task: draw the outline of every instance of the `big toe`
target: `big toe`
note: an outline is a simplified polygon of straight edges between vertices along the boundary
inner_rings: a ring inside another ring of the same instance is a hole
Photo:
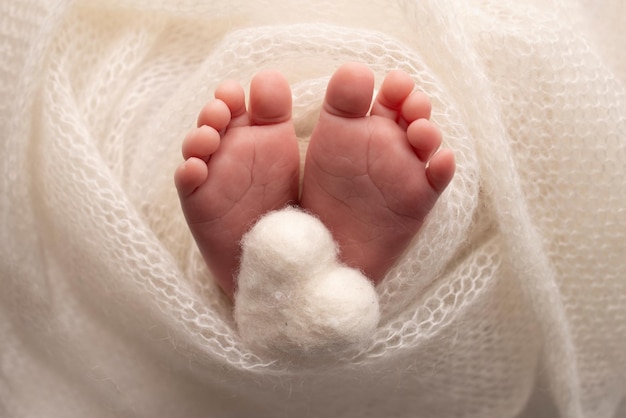
[[[372,101],[374,86],[374,75],[370,69],[363,64],[355,63],[348,63],[341,66],[334,74],[329,82],[326,94],[324,109],[328,112],[337,116],[354,118],[365,116],[369,110]]]
[[[250,89],[250,98],[249,109],[251,122],[255,125],[263,125],[279,123],[287,121],[291,118],[291,112],[292,102],[291,91],[288,82],[280,72],[273,70],[266,70],[260,72],[252,79]]]

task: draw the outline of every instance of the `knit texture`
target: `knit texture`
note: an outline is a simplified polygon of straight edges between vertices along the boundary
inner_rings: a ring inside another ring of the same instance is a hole
[[[518,417],[612,418],[626,416],[626,53],[622,32],[626,24],[626,3],[621,0],[528,0],[396,0],[303,2],[295,0],[0,0],[0,400],[0,416],[20,417]],[[379,84],[390,69],[404,69],[433,100],[433,120],[442,128],[445,144],[456,153],[458,172],[406,252],[376,290],[380,319],[365,339],[299,362],[282,349],[266,350],[241,337],[230,302],[222,296],[201,259],[181,213],[172,177],[180,158],[181,141],[219,82],[232,77],[246,85],[257,70],[272,67],[286,74],[294,93],[294,120],[303,156],[331,73],[344,61],[364,61],[375,73]]]

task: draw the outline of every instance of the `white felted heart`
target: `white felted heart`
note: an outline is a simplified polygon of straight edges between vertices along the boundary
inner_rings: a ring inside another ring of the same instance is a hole
[[[238,288],[235,298],[235,318],[241,338],[252,348],[261,352],[299,355],[306,354],[313,356],[329,353],[337,353],[366,341],[372,334],[379,320],[378,298],[372,283],[357,270],[346,267],[339,262],[337,248],[329,230],[316,218],[293,207],[265,215],[244,237],[240,271],[238,277]]]

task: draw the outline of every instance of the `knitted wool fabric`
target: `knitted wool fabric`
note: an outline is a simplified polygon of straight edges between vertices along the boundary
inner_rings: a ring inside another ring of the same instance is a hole
[[[323,1],[271,0],[0,0],[0,343],[0,415],[11,417],[517,417],[609,418],[626,416],[626,53],[622,31],[626,24],[626,5],[623,1],[555,0],[423,0]],[[180,142],[219,82],[231,78],[246,84],[260,68],[276,68],[286,74],[294,93],[294,118],[303,156],[331,73],[344,61],[362,61],[375,71],[378,84],[390,69],[404,69],[433,100],[433,120],[441,127],[446,145],[456,153],[457,174],[405,254],[374,291],[379,310],[354,344],[329,344],[323,355],[308,351],[296,359],[291,351],[241,338],[231,304],[221,295],[201,259],[180,210],[171,175],[180,161]]]

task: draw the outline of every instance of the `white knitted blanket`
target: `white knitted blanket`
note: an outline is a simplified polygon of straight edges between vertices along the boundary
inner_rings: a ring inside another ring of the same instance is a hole
[[[466,0],[321,0],[0,0],[0,399],[2,417],[516,417],[610,418],[626,416],[626,90],[626,3],[621,0]],[[240,339],[230,303],[221,296],[199,256],[180,210],[172,178],[180,157],[180,142],[220,80],[235,78],[245,85],[259,68],[274,67],[286,74],[293,88],[295,124],[303,154],[331,73],[344,61],[364,61],[375,71],[378,83],[389,69],[403,68],[433,100],[433,117],[457,158],[458,173],[406,254],[376,289],[381,321],[363,346],[303,361],[256,351]]]

